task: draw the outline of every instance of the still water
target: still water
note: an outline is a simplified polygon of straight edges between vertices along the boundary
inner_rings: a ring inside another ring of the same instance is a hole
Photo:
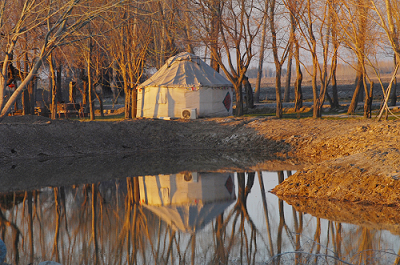
[[[290,171],[264,172],[228,173],[184,172],[178,174],[134,177],[73,186],[43,188],[39,190],[8,193],[0,193],[0,211],[1,236],[4,240],[8,250],[6,262],[12,264],[36,264],[45,260],[52,260],[65,264],[396,264],[400,245],[400,223],[396,216],[400,210],[394,208],[376,209],[367,206],[343,205],[337,203],[323,204],[313,201],[291,201],[292,206],[268,192],[291,173]]]

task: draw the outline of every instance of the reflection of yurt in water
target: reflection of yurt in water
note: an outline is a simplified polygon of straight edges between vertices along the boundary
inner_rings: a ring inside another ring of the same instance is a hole
[[[177,174],[139,177],[140,195],[140,199],[143,206],[151,211],[158,216],[175,229],[185,232],[193,232],[204,227],[208,223],[222,213],[235,199],[234,182],[232,173],[204,173],[186,172]]]

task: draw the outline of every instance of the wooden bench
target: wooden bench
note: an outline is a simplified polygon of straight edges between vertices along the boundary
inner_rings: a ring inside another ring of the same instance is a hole
[[[59,117],[63,117],[67,118],[72,117],[76,117],[80,115],[80,111],[81,109],[80,104],[74,103],[58,103],[57,106],[57,113]]]

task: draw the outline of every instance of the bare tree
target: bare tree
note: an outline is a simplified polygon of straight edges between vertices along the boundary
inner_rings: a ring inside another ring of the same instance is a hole
[[[173,33],[176,33],[175,22],[175,10],[178,9],[175,0],[161,1],[163,0],[157,0],[151,3],[151,9],[156,17],[152,17],[154,18],[151,25],[153,26],[152,31],[154,35],[153,36],[155,41],[154,46],[154,51],[157,58],[156,63],[157,61],[156,68],[158,69],[164,64],[166,59],[178,52],[175,44],[174,37]]]
[[[399,34],[400,24],[400,7],[398,1],[385,0],[383,5],[371,0],[373,10],[379,18],[377,22],[379,26],[383,31],[387,38],[389,44],[392,50],[394,55],[396,64],[392,76],[391,80],[387,88],[383,89],[382,83],[380,79],[380,81],[383,91],[384,96],[384,100],[383,105],[377,118],[381,119],[382,115],[385,110],[390,111],[388,107],[388,102],[392,87],[395,82],[397,73],[400,65],[400,38]]]
[[[331,46],[331,41],[329,11],[329,4],[326,2],[317,4],[311,0],[303,1],[304,5],[304,12],[300,12],[296,17],[299,31],[305,43],[304,49],[310,53],[312,61],[312,67],[311,72],[306,66],[305,68],[311,76],[313,93],[313,118],[319,118],[322,114],[322,109],[325,99],[326,93],[332,74],[328,67],[329,62],[334,53],[330,52]],[[319,90],[318,87],[318,77],[319,79]]]
[[[146,16],[138,12],[138,8],[144,10],[147,6],[129,6],[125,7],[115,14],[110,14],[110,26],[115,28],[104,36],[111,40],[105,48],[109,53],[112,59],[115,63],[117,67],[116,71],[120,73],[123,80],[123,84],[125,96],[125,118],[132,118],[136,117],[136,106],[137,96],[136,87],[140,80],[144,72],[150,45],[153,40],[151,17]]]
[[[202,14],[202,17],[198,16],[195,22],[198,26],[199,31],[197,35],[210,50],[212,58],[217,61],[219,65],[229,80],[234,86],[236,98],[236,110],[235,115],[240,116],[244,115],[243,114],[242,84],[247,70],[254,55],[253,46],[256,36],[260,29],[263,16],[255,6],[254,1],[236,0],[224,1],[221,10],[219,39],[221,55],[218,49],[213,48],[217,40],[212,40],[213,36],[209,24],[213,17],[210,13],[210,8],[209,1],[201,0],[193,4],[198,7],[194,11]]]
[[[50,83],[51,103],[50,109],[51,115],[51,119],[56,119],[57,117],[57,94],[56,76],[55,72],[53,55],[51,53],[47,59],[48,61],[49,69],[51,76]]]
[[[220,67],[217,59],[215,59],[220,57],[219,40],[219,36],[221,28],[221,24],[222,8],[223,4],[222,1],[218,0],[213,0],[209,1],[210,6],[209,7],[211,13],[210,28],[210,48],[209,46],[211,53],[211,66],[215,71],[219,72]]]
[[[260,48],[259,55],[259,62],[258,66],[257,73],[256,85],[254,95],[254,102],[257,103],[260,101],[260,95],[261,85],[262,75],[263,71],[264,57],[266,42],[267,29],[268,25],[267,24],[268,20],[267,17],[269,6],[269,2],[265,0],[264,9],[264,14],[262,31]]]
[[[333,54],[331,62],[331,71],[332,75],[331,77],[332,97],[332,101],[331,108],[339,108],[338,92],[337,87],[337,74],[338,56],[339,42],[338,35],[338,30],[339,30],[338,26],[337,17],[335,16],[335,12],[337,8],[338,2],[337,0],[329,0],[328,5],[329,3],[329,16],[330,22],[329,24],[332,37],[333,49]]]
[[[293,1],[291,0],[287,2],[287,7],[290,12],[290,44],[289,49],[290,53],[289,55],[290,57],[294,56],[296,65],[295,64],[296,76],[296,80],[294,86],[295,100],[294,98],[295,104],[295,111],[298,112],[303,105],[302,85],[303,75],[301,70],[300,53],[300,49],[299,38],[296,34],[296,30],[298,21],[299,20],[295,18],[302,12],[301,8],[302,4],[297,1]],[[290,74],[288,74],[287,84],[289,87],[287,87],[288,91],[290,88],[290,78]],[[292,63],[288,63],[291,68]],[[291,69],[287,69],[291,71]]]
[[[336,30],[333,28],[334,35],[333,36],[334,46],[337,36],[344,45],[351,50],[357,59],[357,64],[355,67],[357,75],[356,80],[356,85],[351,102],[348,109],[348,114],[354,114],[360,97],[363,91],[365,93],[364,106],[364,117],[371,117],[373,83],[368,75],[367,67],[375,68],[374,63],[370,60],[377,54],[376,49],[376,42],[379,40],[378,33],[374,28],[375,27],[373,21],[376,19],[371,16],[370,1],[362,0],[357,0],[355,1],[335,3],[337,2],[331,2],[332,8],[331,7],[332,17],[332,21],[334,21]],[[367,80],[369,80],[369,90],[368,87]],[[334,61],[332,64],[337,65]]]
[[[86,57],[87,68],[88,86],[88,90],[89,108],[89,112],[90,120],[94,120],[95,118],[94,104],[93,99],[93,94],[92,96],[93,91],[92,72],[92,51],[93,47],[92,40],[90,37],[87,41],[87,53],[85,57]]]
[[[296,81],[294,86],[295,96],[295,111],[299,111],[303,106],[302,84],[303,76],[301,69],[300,54],[300,47],[298,39],[295,36],[295,51],[296,71]]]
[[[357,68],[356,86],[347,114],[354,114],[356,109],[359,97],[360,91],[363,86],[364,78],[366,74],[365,67],[365,59],[367,39],[367,35],[369,34],[367,25],[368,21],[368,2],[364,0],[357,0],[353,8],[354,12],[351,17],[349,15],[348,17],[353,28],[352,33],[352,40],[353,49],[357,56]],[[347,9],[350,13],[352,10],[350,6]]]
[[[390,98],[390,106],[396,106],[397,98],[397,78],[395,77],[392,88]],[[394,67],[396,67],[398,58],[396,57],[398,56],[394,55],[393,58]]]
[[[289,102],[290,98],[290,90],[292,71],[292,64],[294,53],[295,46],[296,40],[295,32],[296,30],[296,20],[295,18],[297,2],[295,1],[288,1],[288,6],[290,13],[290,34],[288,52],[289,52],[288,56],[287,69],[286,81],[284,93],[284,97],[283,101],[285,102]]]
[[[278,42],[277,27],[278,26],[276,16],[278,12],[276,11],[277,5],[276,0],[271,0],[270,2],[268,14],[270,28],[272,39],[272,49],[275,67],[275,79],[276,101],[276,118],[282,118],[282,100],[281,89],[282,67],[287,57],[289,49],[290,43],[291,42],[287,42],[286,47],[282,48],[280,47]],[[280,53],[281,48],[283,50],[281,54]]]
[[[91,8],[84,8],[86,0],[25,0],[23,7],[19,12],[12,28],[7,28],[3,23],[1,28],[6,36],[6,48],[4,57],[2,58],[3,64],[0,77],[0,119],[4,118],[8,113],[19,95],[29,84],[38,72],[39,69],[54,49],[61,46],[79,39],[79,30],[86,26],[93,18],[97,17],[106,11],[119,5],[123,4],[123,1],[112,0],[104,2],[103,5]],[[7,100],[5,94],[7,88],[8,74],[7,76],[8,66],[11,61],[11,57],[19,40],[26,33],[39,28],[43,30],[42,37],[38,38],[37,46],[32,48],[39,50],[37,55],[33,62],[29,72],[25,78]],[[12,1],[5,0],[4,9],[12,8]],[[48,28],[42,27],[50,17],[53,21]],[[3,21],[5,13],[1,13],[3,17],[0,20]]]

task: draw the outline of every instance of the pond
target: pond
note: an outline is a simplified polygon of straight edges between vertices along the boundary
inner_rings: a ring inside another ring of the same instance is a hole
[[[268,192],[292,172],[288,171],[270,172],[266,171],[246,172],[203,172],[183,171],[177,174],[163,174],[121,178],[84,184],[42,188],[33,190],[0,193],[0,211],[1,235],[7,246],[6,262],[12,264],[36,264],[45,260],[53,260],[65,265],[70,264],[396,264],[398,260],[400,227],[396,208],[381,208],[343,204],[292,200],[290,205]]]

